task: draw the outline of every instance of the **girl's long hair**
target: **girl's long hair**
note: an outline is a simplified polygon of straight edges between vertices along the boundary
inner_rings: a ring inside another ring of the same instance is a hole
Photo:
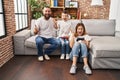
[[[77,37],[78,36],[77,31],[78,27],[81,26],[82,26],[83,30],[83,34],[81,35],[85,35],[86,34],[86,30],[84,24],[82,23],[78,23],[75,28],[75,32],[74,36]]]

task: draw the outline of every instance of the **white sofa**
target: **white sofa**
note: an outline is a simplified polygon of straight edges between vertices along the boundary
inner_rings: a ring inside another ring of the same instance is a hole
[[[89,60],[90,64],[93,69],[120,69],[120,34],[118,31],[116,34],[115,29],[115,20],[111,20],[97,19],[83,19],[82,21],[85,25],[87,31],[90,36],[92,36],[92,39],[90,43],[90,51],[89,49],[90,55]],[[13,38],[14,38],[14,54],[17,55],[37,55],[37,51],[35,41],[35,37],[37,36],[31,36],[31,35],[33,32],[34,21],[33,20],[31,26],[31,30],[24,30],[15,34]],[[73,28],[73,30],[76,25],[76,24],[80,22],[80,20],[71,20]],[[60,55],[60,49],[58,49],[51,54],[53,55]]]

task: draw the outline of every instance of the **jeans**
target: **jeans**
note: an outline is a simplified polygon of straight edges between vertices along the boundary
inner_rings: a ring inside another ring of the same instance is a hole
[[[61,46],[61,54],[69,54],[70,49],[69,44],[69,40],[60,38],[59,39]]]
[[[43,53],[46,54],[48,55],[54,51],[54,50],[58,48],[59,44],[59,41],[57,39],[53,38],[46,38],[38,36],[37,35],[36,39],[35,39],[38,52],[38,56],[43,56]],[[44,43],[45,44],[51,44],[51,45],[47,47],[44,51],[44,53],[43,50]]]
[[[71,58],[71,61],[74,56],[81,57],[83,58],[88,56],[88,50],[86,44],[82,42],[81,43],[77,42],[75,42],[73,46],[72,50],[70,54],[70,60]],[[81,63],[81,60],[80,61]]]

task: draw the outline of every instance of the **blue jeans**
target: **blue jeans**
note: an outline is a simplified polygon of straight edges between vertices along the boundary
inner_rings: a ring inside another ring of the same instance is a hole
[[[61,54],[69,54],[70,49],[69,44],[69,40],[60,38],[59,39],[61,47]]]
[[[37,35],[36,39],[35,39],[38,52],[38,56],[43,56],[43,53],[45,54],[49,54],[48,55],[54,51],[54,50],[58,48],[59,44],[59,41],[57,39],[53,38],[46,38],[38,36]],[[45,52],[43,52],[43,48],[44,44],[51,44],[51,45],[47,47],[44,51]]]
[[[70,54],[70,60],[71,58],[71,61],[74,56],[79,57],[83,57],[81,58],[88,57],[88,50],[86,44],[82,42],[81,43],[75,42],[73,46],[72,50]],[[80,62],[81,62],[81,61],[80,60]]]

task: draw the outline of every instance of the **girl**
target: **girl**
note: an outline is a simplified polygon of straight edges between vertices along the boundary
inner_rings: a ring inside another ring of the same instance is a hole
[[[59,27],[59,37],[58,35],[61,45],[61,54],[60,59],[64,59],[66,56],[67,61],[69,58],[69,51],[70,49],[69,44],[69,40],[68,40],[70,32],[71,32],[71,23],[68,19],[68,13],[67,15],[66,11],[63,11],[61,15],[62,16],[62,20],[60,24],[60,22],[58,23]]]
[[[85,27],[83,23],[79,23],[76,25],[75,32],[74,34],[73,32],[69,39],[70,43],[70,48],[71,46],[72,50],[70,54],[70,58],[73,60],[72,65],[70,69],[70,73],[73,74],[77,73],[76,72],[77,66],[76,67],[77,63],[77,60],[81,53],[83,59],[84,65],[83,69],[84,69],[86,74],[92,74],[92,72],[88,65],[88,57],[87,59],[88,53],[89,41],[91,40],[90,36],[86,34],[86,32]]]

